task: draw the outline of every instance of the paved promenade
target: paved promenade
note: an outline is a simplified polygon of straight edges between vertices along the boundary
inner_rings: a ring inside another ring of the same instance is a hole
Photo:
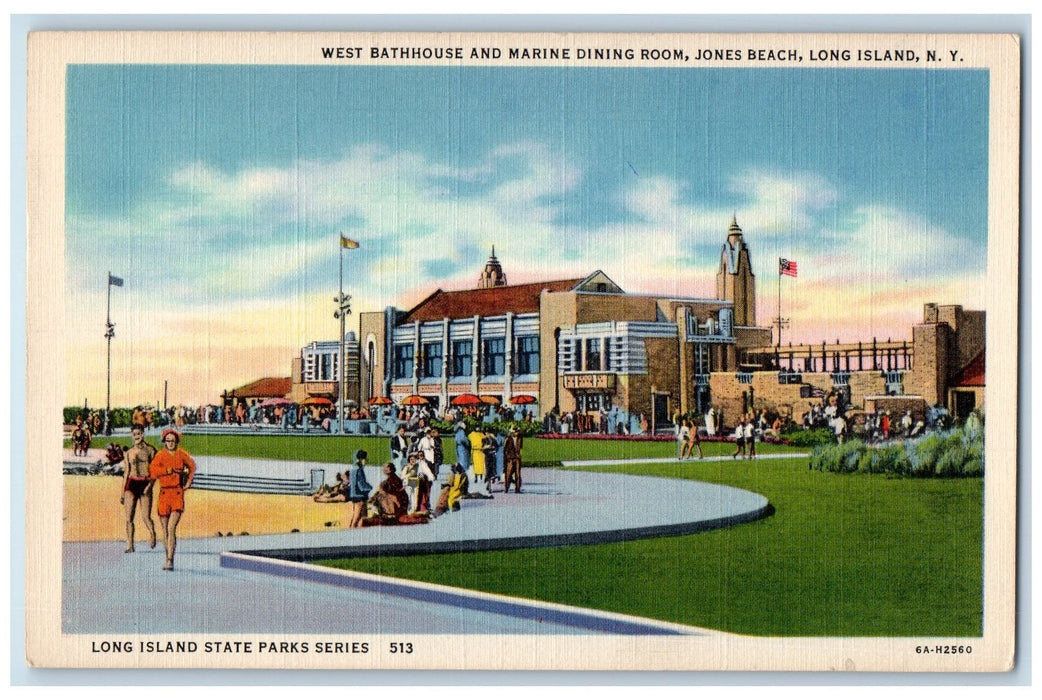
[[[730,487],[662,478],[543,469],[525,469],[523,494],[496,492],[492,500],[465,500],[460,512],[447,514],[426,525],[369,528],[266,536],[180,539],[175,572],[162,572],[162,545],[124,555],[121,542],[67,543],[63,545],[63,628],[66,633],[261,633],[570,634],[698,634],[701,630],[659,622],[423,584],[320,568],[307,563],[317,558],[451,552],[592,543],[689,533],[754,520],[767,514],[770,506],[762,496]],[[375,466],[366,474],[372,483],[380,483]],[[129,591],[138,591],[134,606],[124,602]],[[192,518],[190,491],[186,518]]]

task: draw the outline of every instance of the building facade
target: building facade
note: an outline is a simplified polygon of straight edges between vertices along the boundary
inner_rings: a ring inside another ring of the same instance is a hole
[[[552,410],[593,415],[616,410],[647,419],[651,430],[669,426],[674,413],[703,413],[712,405],[728,424],[749,411],[769,409],[799,420],[811,405],[835,394],[850,406],[878,408],[915,406],[917,414],[939,404],[961,418],[984,403],[984,311],[968,311],[957,305],[925,304],[923,322],[911,328],[911,340],[784,346],[772,345],[772,328],[756,325],[756,284],[748,245],[736,220],[732,219],[722,246],[713,299],[627,293],[600,269],[584,277],[510,286],[494,248],[473,290],[436,291],[413,308],[360,313],[357,401],[387,396],[397,403],[409,396],[420,396],[439,411],[466,393],[501,403],[522,403],[538,417]]]
[[[327,399],[334,404],[338,403],[341,372],[341,364],[340,360],[341,344],[335,340],[314,341],[301,348],[300,355],[293,358],[291,370],[291,385],[289,397],[293,402],[301,403],[308,399],[320,398]],[[353,332],[345,333],[344,348],[347,360],[346,365],[347,382],[345,400],[350,399],[357,401],[359,393],[359,344]]]
[[[711,401],[709,376],[715,372],[736,371],[745,348],[770,344],[771,330],[755,325],[755,284],[748,250],[737,222],[732,221],[722,253],[716,285],[721,298],[709,299],[627,293],[600,269],[582,278],[509,285],[494,249],[473,290],[436,291],[410,310],[394,308],[360,314],[360,401],[384,395],[398,403],[407,396],[419,395],[440,410],[465,393],[492,398],[501,403],[524,403],[538,416],[550,411],[595,414],[614,409],[647,419],[653,428],[667,425],[674,411],[704,411]]]

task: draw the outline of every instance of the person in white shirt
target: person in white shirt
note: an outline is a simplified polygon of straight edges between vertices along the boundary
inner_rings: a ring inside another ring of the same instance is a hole
[[[753,414],[750,414],[745,423],[743,429],[746,446],[746,458],[749,459],[755,457],[755,431]]]
[[[689,429],[686,419],[678,419],[675,428],[676,432],[677,448],[677,455],[678,459],[683,459],[685,455],[685,450],[689,437]]]

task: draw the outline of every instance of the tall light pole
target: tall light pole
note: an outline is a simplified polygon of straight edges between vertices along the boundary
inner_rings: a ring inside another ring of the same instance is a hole
[[[112,286],[123,287],[123,279],[112,275],[110,270],[107,276],[107,295],[106,328],[105,337],[107,340],[107,374],[105,424],[105,434],[111,435],[110,403],[111,387],[111,343],[115,333],[115,325],[111,320],[111,290]]]
[[[344,423],[345,395],[347,380],[346,370],[345,329],[346,316],[351,313],[351,296],[344,293],[343,272],[344,249],[352,249],[360,247],[358,243],[345,237],[342,233],[338,236],[340,241],[339,249],[340,253],[339,264],[339,295],[333,299],[338,308],[334,313],[334,317],[340,320],[339,384],[338,389],[338,418],[339,434],[344,435]]]

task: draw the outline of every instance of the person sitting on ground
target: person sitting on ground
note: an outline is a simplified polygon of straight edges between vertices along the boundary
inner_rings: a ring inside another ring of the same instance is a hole
[[[397,474],[393,462],[387,462],[382,469],[385,478],[380,484],[377,490],[371,498],[370,503],[376,508],[377,517],[389,521],[396,521],[402,515],[407,513],[409,501],[401,479]]]
[[[437,517],[449,511],[454,512],[460,510],[460,500],[466,496],[468,491],[468,480],[466,472],[462,465],[456,463],[451,469],[449,482],[443,489],[434,513]]]
[[[321,503],[342,503],[347,501],[349,490],[350,480],[348,471],[336,474],[337,483],[331,486],[323,485],[315,495],[313,501]]]
[[[114,442],[110,442],[106,447],[106,452],[105,463],[109,466],[116,465],[123,461],[124,455],[124,451],[122,447]]]

